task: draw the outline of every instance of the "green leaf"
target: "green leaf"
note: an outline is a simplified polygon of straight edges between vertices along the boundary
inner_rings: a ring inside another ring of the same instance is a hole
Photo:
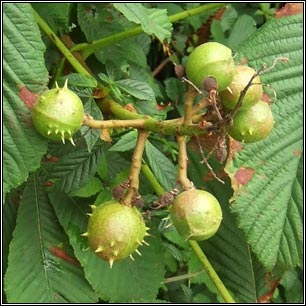
[[[171,100],[171,101],[175,103],[176,105],[181,104],[183,105],[183,101],[186,90],[186,87],[184,83],[183,85],[183,82],[177,78],[167,78],[164,83],[165,83],[165,88],[167,95]]]
[[[33,7],[44,20],[45,20],[56,34],[58,30],[61,34],[68,31],[70,26],[69,21],[69,14],[71,7],[71,3],[31,3]]]
[[[145,150],[146,156],[148,160],[148,163],[154,174],[161,185],[168,191],[173,189],[176,183],[176,168],[170,160],[161,152],[149,141],[147,141],[145,146]]]
[[[92,41],[101,38],[117,33],[124,30],[124,29],[113,17],[107,5],[99,3],[78,3],[77,10],[77,14],[78,22],[82,31],[83,31],[88,41]],[[109,19],[112,19],[110,23]]]
[[[16,223],[17,210],[19,205],[19,193],[20,192],[17,191],[9,193],[6,199],[5,205],[3,205],[2,212],[3,227],[2,238],[3,238],[2,245],[3,250],[2,257],[3,263],[2,261],[3,273],[4,274],[7,266],[7,262],[9,253],[9,245],[12,239],[13,232],[15,227]]]
[[[125,152],[134,149],[136,144],[137,138],[137,131],[135,130],[133,130],[129,132],[121,137],[118,142],[113,145],[109,150],[110,151]]]
[[[10,250],[8,266],[5,278],[5,292],[9,303],[76,303],[97,302],[97,298],[89,285],[84,278],[84,273],[76,260],[71,255],[67,255],[66,260],[55,255],[54,250],[68,239],[56,221],[56,217],[38,177],[35,174],[29,181],[23,193],[22,200],[18,211],[17,224],[13,234],[13,239],[10,245]],[[66,205],[62,201],[61,205]]]
[[[140,299],[155,299],[164,276],[163,259],[161,251],[161,243],[157,236],[151,239],[147,239],[151,247],[145,246],[139,248],[142,256],[135,255],[135,262],[129,258],[117,263],[115,262],[111,270],[109,264],[101,259],[92,251],[87,248],[87,239],[80,236],[82,232],[86,231],[88,219],[83,208],[72,199],[63,193],[59,192],[50,194],[50,198],[59,220],[64,229],[68,233],[70,242],[73,247],[76,256],[84,268],[86,277],[89,282],[102,299],[111,302],[127,302]],[[65,203],[65,210],[60,203]]]
[[[167,10],[161,9],[152,9],[154,8],[149,9],[145,8],[142,4],[138,3],[133,3],[127,4],[117,3],[113,6],[118,10],[129,20],[141,25],[144,32],[150,35],[154,35],[161,41],[168,40],[171,38],[172,26],[168,18],[167,14]]]
[[[285,296],[288,303],[303,303],[303,286],[302,282],[299,278],[297,271],[292,270],[294,271],[287,271],[282,278],[280,283],[285,289]]]
[[[79,188],[81,186],[87,183],[93,176],[97,170],[98,164],[104,148],[100,143],[93,148],[91,152],[88,152],[87,149],[79,149],[75,152],[69,153],[64,156],[56,163],[54,165],[49,175],[49,180],[56,179],[56,187],[60,190],[62,190],[68,193]]]
[[[119,68],[123,68],[127,63],[139,66],[145,68],[147,64],[147,60],[144,52],[141,45],[135,43],[135,38],[131,38],[125,40],[122,42],[103,49],[96,52],[96,56],[98,60],[102,63],[107,64],[110,62],[115,65]]]
[[[96,40],[123,32],[126,28],[122,26],[119,22],[123,17],[113,15],[111,10],[104,4],[91,3],[87,4],[78,4],[78,19],[80,26],[88,41]],[[114,63],[119,69],[127,63],[146,67],[147,61],[141,41],[136,38],[130,38],[115,44],[111,43],[111,38],[109,44],[102,49],[96,52],[95,55],[100,62],[107,65],[108,61]]]
[[[103,187],[102,183],[98,178],[94,177],[92,179],[79,189],[72,192],[71,195],[74,196],[80,197],[84,197],[84,198],[92,196],[96,194],[103,189]]]
[[[259,68],[262,64],[271,65],[277,56],[286,56],[290,61],[286,63],[277,63],[274,69],[261,76],[262,82],[271,86],[276,93],[277,99],[272,105],[272,110],[275,121],[273,131],[267,138],[260,142],[252,144],[243,144],[243,150],[234,155],[234,159],[227,164],[226,169],[232,179],[233,186],[237,191],[231,210],[237,215],[239,227],[244,231],[248,241],[262,264],[267,268],[272,269],[277,263],[286,269],[302,265],[302,214],[303,192],[302,182],[303,164],[302,158],[303,142],[303,26],[303,15],[298,15],[277,19],[273,19],[268,22],[239,48],[239,58],[247,57],[249,66]],[[238,170],[241,178],[246,170],[254,174],[246,185],[241,185],[236,179]]]
[[[91,152],[93,148],[98,141],[100,137],[101,130],[99,129],[94,129],[86,126],[82,126],[80,130],[82,135],[84,135],[85,140],[87,145],[88,152]],[[103,120],[103,116],[101,111],[97,105],[97,104],[93,98],[88,98],[86,103],[84,105],[84,111],[85,113],[90,115],[96,120]]]
[[[86,75],[82,75],[78,73],[72,73],[67,76],[64,77],[65,80],[68,79],[68,86],[90,88],[96,88],[97,86],[97,81],[94,77]]]
[[[93,205],[99,205],[107,201],[110,201],[112,198],[112,193],[110,189],[103,189],[97,196],[95,201],[94,201]]]
[[[247,15],[243,15],[239,16],[234,25],[232,29],[228,39],[227,44],[231,49],[236,50],[240,43],[241,43],[245,40],[252,34],[256,31],[256,22],[251,16]]]
[[[123,155],[113,151],[107,150],[106,150],[105,154],[105,158],[99,165],[98,172],[101,177],[103,177],[103,173],[100,172],[102,171],[106,172],[106,177],[104,177],[104,180],[110,183],[112,183],[114,179],[115,180],[118,175],[118,174],[129,171],[129,170],[131,163],[130,158],[130,154],[128,155],[128,159],[123,158]],[[107,170],[104,169],[106,168]]]
[[[155,100],[155,95],[152,89],[147,83],[136,80],[128,79],[124,80],[120,80],[115,82],[115,83],[120,89],[133,96],[140,100],[143,100],[148,101]]]
[[[33,92],[40,92],[45,90],[48,79],[48,72],[45,67],[44,60],[44,54],[45,48],[40,37],[40,32],[32,14],[32,9],[30,4],[21,3],[15,4],[6,2],[3,6],[3,83],[3,188],[4,197],[9,190],[18,186],[25,181],[28,177],[29,172],[36,170],[40,165],[41,158],[45,153],[47,149],[47,141],[40,136],[34,129],[30,112],[21,99],[26,99],[21,90],[27,88]]]

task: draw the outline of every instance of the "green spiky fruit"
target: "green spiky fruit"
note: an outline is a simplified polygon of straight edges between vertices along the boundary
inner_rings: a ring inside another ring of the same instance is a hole
[[[228,109],[234,109],[238,102],[240,95],[241,91],[246,87],[251,78],[255,75],[256,71],[250,67],[241,65],[237,65],[235,68],[235,72],[234,77],[231,83],[225,90],[220,92],[221,100],[223,105]],[[263,92],[263,88],[259,78],[257,75],[252,82],[254,84],[249,87],[246,94],[244,98],[240,109],[246,109],[252,106],[260,100],[262,96]]]
[[[222,211],[219,202],[213,195],[206,191],[195,189],[184,191],[177,196],[174,201],[170,211],[171,220],[179,233],[186,240],[190,239],[199,241],[208,239],[214,235],[218,230],[222,220]]]
[[[235,65],[232,56],[232,51],[227,47],[219,43],[215,42],[209,42],[201,45],[195,48],[188,58],[185,66],[187,78],[192,82],[199,88],[201,88],[203,80],[208,77],[214,77],[217,81],[219,90],[225,89],[231,82],[234,76],[234,71]]]
[[[82,235],[87,237],[90,248],[102,259],[108,261],[111,267],[115,261],[118,261],[126,258],[130,256],[133,260],[132,254],[135,250],[139,255],[140,253],[137,249],[142,243],[146,244],[144,237],[148,235],[146,231],[148,229],[145,225],[145,223],[141,214],[135,207],[129,207],[121,204],[116,200],[111,200],[96,207],[92,205],[93,211],[91,215],[90,215],[87,232]]]
[[[34,125],[36,129],[40,134],[49,139],[65,143],[65,139],[67,139],[74,145],[72,137],[80,128],[82,124],[84,115],[84,111],[82,102],[78,96],[72,91],[67,88],[67,79],[63,88],[56,87],[56,88],[49,90],[42,94],[38,99],[33,108],[32,116]]]
[[[253,106],[245,110],[240,110],[236,115],[233,120],[233,124],[228,130],[230,136],[239,141],[247,143],[251,143],[259,141],[265,138],[269,135],[273,128],[274,122],[273,115],[269,104],[263,101],[259,101]]]

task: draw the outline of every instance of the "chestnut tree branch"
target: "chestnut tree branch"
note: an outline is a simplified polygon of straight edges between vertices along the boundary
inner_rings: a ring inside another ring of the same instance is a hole
[[[145,144],[149,134],[150,133],[139,128],[138,133],[137,142],[134,150],[132,158],[132,162],[129,175],[129,190],[121,201],[124,205],[132,207],[131,206],[133,205],[133,201],[136,197],[138,195],[139,183],[139,175],[141,170],[142,164],[142,158],[145,146]]]
[[[185,190],[193,188],[193,183],[188,179],[187,172],[187,167],[188,159],[186,147],[186,136],[183,136],[179,135],[178,137],[177,135],[178,151],[179,151],[178,156],[178,165],[177,182],[181,185],[183,190]]]
[[[225,287],[223,283],[216,272],[201,248],[197,242],[198,241],[190,240],[188,241],[195,254],[196,254],[205,270],[208,275],[216,287],[218,291],[223,298],[225,302],[230,303],[235,303],[235,301],[230,294],[226,287]]]
[[[120,119],[112,120],[96,120],[87,115],[84,116],[83,123],[84,126],[88,126],[95,129],[121,128],[125,128],[129,127],[134,128],[140,128],[149,131],[160,133],[166,135],[198,135],[207,133],[207,129],[213,125],[209,122],[204,122],[196,113],[191,120],[198,123],[188,125],[184,125],[182,118],[161,121],[146,115],[142,115],[128,111],[119,104],[117,103],[108,96],[108,97],[98,102],[98,105],[104,113],[110,113]]]

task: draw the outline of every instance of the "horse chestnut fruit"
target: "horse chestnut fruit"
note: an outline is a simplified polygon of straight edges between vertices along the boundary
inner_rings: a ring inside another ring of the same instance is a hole
[[[179,194],[175,199],[171,208],[170,213],[171,219],[178,232],[186,240],[190,239],[199,241],[208,239],[216,233],[220,225],[222,218],[222,211],[219,202],[213,195],[206,191],[195,189],[190,189]]]
[[[238,102],[240,95],[241,91],[245,88],[252,77],[256,74],[255,70],[247,66],[237,65],[235,68],[235,72],[234,77],[230,85],[224,90],[220,92],[220,96],[223,104],[227,109],[234,109]],[[244,98],[240,109],[246,109],[252,106],[256,103],[261,99],[263,92],[263,88],[258,75],[252,82],[252,85],[248,89]]]
[[[62,140],[64,144],[66,138],[74,145],[75,145],[71,136],[76,133],[82,125],[84,114],[83,104],[79,97],[72,91],[67,88],[67,79],[63,88],[58,87],[47,91],[39,97],[33,108],[32,116],[34,125],[37,131],[46,138],[57,141]]]
[[[217,81],[219,90],[224,90],[231,82],[234,76],[234,71],[235,65],[232,56],[232,51],[227,47],[219,43],[215,42],[209,42],[201,45],[195,48],[188,58],[186,64],[186,74],[188,79],[192,82],[199,88],[201,88],[203,80],[208,77],[214,77]]]
[[[140,212],[134,207],[129,207],[121,204],[116,200],[112,200],[96,206],[91,206],[93,211],[89,219],[87,232],[82,235],[87,237],[90,248],[102,259],[108,261],[111,268],[115,261],[121,260],[129,256],[133,259],[132,254],[135,250],[139,255],[140,253],[137,249],[139,245],[148,244],[144,241],[144,237],[150,234],[146,233],[147,228]]]
[[[269,104],[263,101],[259,101],[253,106],[247,109],[238,111],[238,112],[234,118],[232,126],[228,130],[229,135],[236,140],[247,143],[257,142],[265,138],[269,135],[272,130],[274,123],[272,112]]]

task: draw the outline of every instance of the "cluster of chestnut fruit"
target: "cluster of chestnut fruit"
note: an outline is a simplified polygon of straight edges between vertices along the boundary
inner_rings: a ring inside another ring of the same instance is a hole
[[[241,104],[227,130],[228,134],[238,141],[247,142],[255,142],[263,139],[271,132],[274,122],[269,104],[261,100],[263,93],[263,87],[258,75],[254,78],[245,95],[243,101],[239,101],[240,95],[257,71],[245,65],[235,65],[231,50],[227,47],[215,42],[210,42],[198,46],[190,55],[186,63],[186,74],[189,81],[199,88],[203,85],[203,80],[208,77],[213,77],[218,85],[218,94],[225,109],[229,112],[236,108],[238,101]],[[100,257],[112,266],[114,262],[124,259],[129,256],[133,259],[132,253],[136,251],[140,255],[138,247],[144,244],[149,244],[143,239],[149,234],[142,215],[136,207],[130,207],[123,205],[117,198],[93,207],[89,218],[88,229],[83,235],[87,237],[90,248]],[[76,94],[69,89],[66,82],[63,88],[56,87],[42,94],[37,101],[33,109],[33,123],[39,133],[50,140],[68,140],[74,145],[72,136],[79,130],[83,121],[84,111],[82,102]],[[185,240],[191,239],[200,241],[208,239],[216,233],[221,223],[222,217],[222,211],[218,200],[207,191],[191,188],[181,192],[173,198],[173,202],[170,208],[170,217],[177,230]]]

